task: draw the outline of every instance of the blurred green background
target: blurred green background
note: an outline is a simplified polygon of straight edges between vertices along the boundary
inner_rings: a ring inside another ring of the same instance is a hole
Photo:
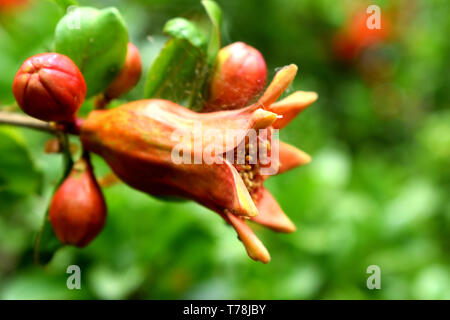
[[[63,248],[46,268],[32,264],[33,241],[62,168],[61,156],[45,154],[43,148],[50,135],[30,130],[0,126],[0,299],[375,299],[450,299],[450,87],[449,58],[450,4],[449,0],[369,1],[382,7],[382,19],[390,17],[389,37],[369,46],[351,58],[340,55],[334,48],[335,35],[343,32],[357,10],[356,1],[312,0],[219,0],[224,15],[223,44],[243,41],[259,49],[265,57],[271,78],[278,67],[291,63],[299,65],[299,73],[290,90],[318,91],[319,99],[280,134],[280,138],[313,155],[313,163],[269,180],[267,185],[299,229],[293,234],[279,234],[254,226],[255,230],[271,253],[272,261],[265,266],[248,258],[234,231],[215,214],[193,203],[172,203],[159,201],[121,184],[104,189],[109,211],[106,227],[97,239],[85,249]],[[13,76],[23,61],[31,55],[51,50],[54,28],[64,11],[49,0],[37,0],[22,9],[0,13],[0,106],[10,109],[14,102],[11,89]],[[161,34],[165,21],[176,16],[200,20],[206,17],[198,0],[78,1],[96,7],[117,6],[127,22],[131,39],[141,51],[145,72],[166,40]],[[82,290],[68,290],[66,268],[72,264],[80,265],[82,273]],[[381,269],[381,290],[369,290],[366,286],[368,265],[378,265]],[[95,156],[94,164],[99,177],[110,171],[102,160]],[[139,85],[124,100],[142,98],[144,75]]]

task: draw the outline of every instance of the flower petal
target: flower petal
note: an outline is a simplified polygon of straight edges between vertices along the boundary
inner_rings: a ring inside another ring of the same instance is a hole
[[[252,217],[257,215],[258,213],[257,209],[242,179],[237,171],[234,166],[233,166],[225,160],[224,166],[229,170],[228,180],[225,176],[223,180],[220,180],[210,186],[220,188],[222,189],[223,196],[227,197],[226,194],[230,196],[229,204],[224,206],[225,208],[230,210],[234,214],[243,216]],[[218,186],[221,184],[223,186]]]
[[[254,233],[252,229],[247,225],[243,219],[236,216],[229,212],[225,212],[225,216],[230,223],[236,231],[240,239],[244,245],[249,256],[252,260],[260,261],[267,264],[270,260],[270,254],[261,241]]]
[[[259,212],[257,216],[251,218],[251,221],[267,227],[275,231],[282,232],[290,233],[296,231],[296,227],[292,221],[287,216],[280,207],[277,202],[268,190],[262,187],[258,191],[256,203],[257,203],[258,212]]]
[[[282,118],[278,118],[273,124],[272,126],[277,129],[281,129],[289,123],[301,112],[317,100],[318,96],[317,93],[313,92],[298,91],[283,99],[274,103],[266,108],[268,110],[282,116]]]
[[[153,99],[151,100],[142,100],[126,104],[120,107],[125,112],[132,113],[144,117],[139,117],[142,124],[142,129],[147,132],[153,128],[161,128],[160,132],[164,134],[158,137],[166,145],[174,145],[177,143],[171,138],[174,131],[192,137],[187,140],[182,140],[186,148],[194,150],[197,144],[201,149],[195,151],[204,153],[207,147],[220,151],[221,154],[233,149],[241,142],[250,129],[262,129],[271,125],[277,118],[276,114],[261,108],[248,107],[243,109],[204,113],[197,113],[172,102],[165,100]]]
[[[289,86],[294,79],[297,72],[298,68],[295,64],[291,64],[282,68],[282,69],[277,72],[272,81],[266,89],[263,94],[255,105],[260,106],[264,108],[267,108],[278,99],[281,95]]]
[[[311,156],[299,149],[293,146],[283,142],[279,140],[279,167],[278,174],[285,172],[299,166],[307,164],[311,162]]]

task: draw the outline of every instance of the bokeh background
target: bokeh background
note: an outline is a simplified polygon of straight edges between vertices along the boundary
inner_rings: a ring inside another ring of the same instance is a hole
[[[271,253],[272,261],[266,265],[250,260],[232,230],[215,214],[191,202],[178,203],[162,202],[119,183],[104,189],[109,209],[107,224],[100,236],[85,249],[63,248],[46,268],[38,267],[32,263],[33,242],[54,187],[62,172],[61,156],[45,154],[43,150],[49,135],[31,130],[0,126],[0,299],[374,299],[450,299],[450,85],[449,60],[450,2],[446,0],[375,1],[294,0],[219,0],[224,15],[223,44],[243,41],[259,49],[267,61],[271,78],[279,67],[291,63],[299,65],[299,73],[290,90],[318,91],[319,99],[280,134],[280,138],[312,154],[312,164],[268,180],[267,185],[299,229],[293,234],[277,234],[259,227],[254,228]],[[2,10],[0,17],[0,105],[7,110],[15,109],[11,88],[13,77],[23,60],[34,54],[51,51],[54,28],[64,12],[50,0],[36,0],[18,10]],[[176,16],[197,20],[207,19],[198,0],[117,0],[113,1],[79,1],[82,5],[117,6],[127,22],[131,39],[140,48],[146,71],[166,39],[161,33],[165,21]],[[369,4],[380,5],[383,31],[374,35],[358,22]],[[69,264],[78,264],[82,271],[82,290],[68,290],[66,269]],[[368,265],[381,266],[381,290],[367,290]],[[142,95],[145,72],[141,82],[124,100],[139,99]],[[99,178],[109,172],[103,161],[95,156],[94,163]]]

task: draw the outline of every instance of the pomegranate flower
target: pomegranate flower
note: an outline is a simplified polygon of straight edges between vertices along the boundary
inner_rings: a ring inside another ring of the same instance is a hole
[[[292,81],[298,68],[294,64],[279,71],[272,82],[258,102],[242,109],[205,113],[196,113],[172,102],[158,99],[135,101],[110,110],[99,110],[91,112],[81,128],[81,138],[84,148],[98,154],[104,158],[117,176],[131,187],[155,196],[175,196],[193,200],[218,213],[228,223],[233,226],[251,258],[267,263],[270,259],[268,251],[246,223],[245,219],[249,219],[278,231],[291,232],[296,228],[262,184],[268,176],[262,169],[275,164],[283,172],[310,161],[310,157],[298,149],[283,143],[279,144],[279,159],[264,163],[252,159],[252,150],[267,146],[270,154],[270,145],[272,140],[272,131],[285,125],[299,112],[314,100],[307,94],[297,92],[280,102],[274,103]],[[179,161],[173,157],[174,150],[182,150],[189,161]],[[240,163],[229,161],[229,154],[237,155],[243,152],[245,161]],[[248,133],[253,130],[258,131],[257,140],[248,139]],[[230,129],[239,132],[230,139]],[[173,137],[178,135],[189,138],[177,139]],[[215,161],[207,161],[207,153]],[[201,126],[201,130],[197,132],[197,126]]]

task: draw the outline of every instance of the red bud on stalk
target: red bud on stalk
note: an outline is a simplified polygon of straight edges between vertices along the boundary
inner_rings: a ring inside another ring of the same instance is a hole
[[[104,96],[109,100],[117,98],[121,96],[131,90],[138,82],[140,78],[142,69],[141,58],[138,48],[130,42],[128,44],[128,49],[126,59],[124,65],[119,73],[105,91]]]
[[[256,49],[242,42],[236,42],[221,49],[218,53],[215,70],[212,77],[209,89],[209,96],[203,111],[215,111],[241,108],[248,105],[257,95],[261,93],[265,86],[267,78],[267,69],[265,61],[261,53]]]
[[[55,53],[45,53],[33,56],[27,59],[22,65],[15,76],[12,89],[13,93],[18,104],[25,113],[40,120],[49,121],[65,121],[69,122],[73,121],[75,114],[84,101],[86,90],[86,86],[84,78],[75,63],[67,56]]]
[[[83,157],[75,163],[71,172],[67,178],[54,194],[50,207],[50,221],[53,227],[55,234],[62,243],[82,247],[88,245],[100,232],[104,225],[106,217],[106,204],[101,190],[94,176],[92,166],[87,158]]]

